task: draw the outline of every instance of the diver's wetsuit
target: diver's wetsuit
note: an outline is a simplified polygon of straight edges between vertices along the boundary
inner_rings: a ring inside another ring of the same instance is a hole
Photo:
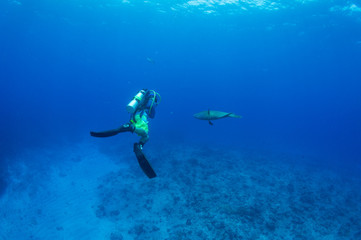
[[[134,131],[137,135],[141,137],[140,141],[139,143],[143,146],[149,139],[149,130],[148,126],[149,120],[148,113],[147,115],[146,110],[142,109],[143,110],[137,111],[132,115],[132,116],[130,121],[134,129]]]

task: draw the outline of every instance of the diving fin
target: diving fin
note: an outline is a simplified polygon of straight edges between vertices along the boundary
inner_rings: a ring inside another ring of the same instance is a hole
[[[115,130],[111,130],[100,132],[95,132],[91,131],[90,134],[91,136],[96,137],[108,137],[116,135],[119,133],[118,129],[113,129]]]
[[[138,161],[139,164],[144,173],[149,177],[147,178],[152,178],[156,177],[156,174],[148,161],[145,156],[141,148],[141,145],[138,143],[134,143],[134,152]]]
[[[110,130],[99,132],[95,132],[91,131],[90,134],[91,136],[96,137],[108,137],[116,135],[119,133],[124,132],[132,132],[133,134],[135,127],[133,125],[129,124],[124,124],[118,128]]]

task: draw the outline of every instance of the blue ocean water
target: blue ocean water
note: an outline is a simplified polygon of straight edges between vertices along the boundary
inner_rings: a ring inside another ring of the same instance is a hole
[[[325,168],[338,176],[332,179],[353,179],[347,192],[355,200],[361,200],[360,195],[353,186],[360,181],[361,167],[361,4],[356,1],[309,1],[227,0],[155,1],[109,0],[47,1],[3,0],[0,4],[0,112],[1,150],[0,195],[10,194],[19,162],[32,167],[32,175],[40,169],[48,173],[46,166],[57,166],[61,160],[57,152],[68,152],[71,147],[85,143],[102,148],[101,152],[114,158],[121,153],[132,155],[132,144],[139,139],[134,135],[127,134],[103,140],[91,138],[88,132],[116,128],[130,119],[125,107],[141,88],[155,89],[162,97],[155,119],[150,121],[150,140],[144,148],[153,157],[161,181],[178,183],[167,188],[187,192],[186,182],[176,182],[183,178],[190,185],[201,182],[196,176],[209,176],[203,172],[202,157],[212,166],[218,164],[216,157],[239,150],[241,156],[252,156],[258,164],[283,169],[283,164],[294,164],[296,171],[312,172],[311,183]],[[114,234],[109,238],[141,239],[183,239],[180,233],[165,234],[161,225],[156,225],[154,230],[139,226]],[[349,232],[332,235],[327,229],[315,237],[301,230],[296,239],[359,239],[361,229],[354,216],[348,223]],[[220,213],[209,205],[205,212],[233,216],[217,223],[221,233],[237,214],[256,217],[261,215],[255,206],[234,210],[225,207]],[[194,118],[192,114],[210,109],[242,115],[242,119],[223,119],[214,121],[214,126]],[[283,239],[282,231],[270,238],[265,229],[272,232],[280,226],[265,227],[249,236],[235,231],[228,239]],[[171,158],[177,162],[184,151],[191,156],[188,149],[198,146],[212,153],[196,153],[198,159],[172,170]],[[190,239],[227,239],[218,232],[194,234]],[[231,168],[227,165],[218,174],[212,176],[212,181],[219,180],[223,190],[230,186],[220,180]],[[345,211],[360,212],[361,206],[353,202]],[[334,182],[329,191],[337,192],[345,182]],[[238,166],[240,159],[229,157],[227,164]],[[331,206],[340,203],[340,199],[332,201],[336,194],[328,196]],[[292,192],[303,187],[290,184],[286,190]],[[194,179],[179,171],[185,168],[192,172]],[[46,235],[38,236],[30,230],[35,239],[49,239]],[[229,184],[242,179],[235,173]],[[175,179],[167,175],[169,169],[179,177]],[[103,203],[102,215],[106,216],[107,203]],[[140,174],[135,176],[146,183],[148,179]],[[15,182],[27,182],[19,174]],[[250,169],[247,174],[257,174],[259,169]],[[154,189],[161,194],[165,191],[158,185]],[[278,187],[274,192],[282,195],[284,189]],[[198,194],[207,197],[211,189]],[[103,234],[99,239],[109,239],[108,233]],[[294,177],[294,181],[303,182],[302,177]],[[303,199],[312,206],[315,200]],[[128,191],[123,185],[118,192]],[[264,226],[256,221],[251,226]],[[85,152],[74,154],[84,158]],[[63,239],[57,235],[52,235],[53,239]],[[198,172],[188,165],[193,163]],[[123,220],[113,219],[118,225]],[[112,206],[113,211],[123,211]],[[188,220],[185,229],[192,224]],[[268,159],[266,164],[259,159]],[[130,183],[125,186],[134,189]],[[124,163],[129,160],[116,160]]]

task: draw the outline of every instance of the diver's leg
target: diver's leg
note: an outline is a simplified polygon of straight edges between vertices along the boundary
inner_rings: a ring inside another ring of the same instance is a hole
[[[139,144],[141,145],[141,149],[143,147],[145,143],[149,140],[149,136],[147,132],[144,129],[140,128],[135,128],[134,132],[140,136],[141,136],[141,138],[139,142]]]
[[[135,129],[133,125],[129,124],[125,124],[120,127],[115,129],[99,132],[90,132],[90,135],[94,137],[108,137],[116,135],[119,133],[124,132],[134,132]]]

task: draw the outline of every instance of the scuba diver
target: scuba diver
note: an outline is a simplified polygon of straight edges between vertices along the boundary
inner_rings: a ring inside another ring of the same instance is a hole
[[[160,103],[160,95],[153,90],[142,89],[137,93],[133,99],[127,106],[127,112],[131,113],[130,122],[123,125],[118,128],[110,130],[99,132],[95,132],[91,131],[90,135],[94,137],[110,137],[122,132],[127,132],[136,133],[141,138],[138,144],[141,150],[144,145],[149,139],[149,131],[148,126],[149,118],[153,119],[155,116],[155,110],[156,106]]]
[[[108,137],[113,136],[119,133],[128,132],[135,133],[141,137],[139,143],[134,143],[134,152],[140,166],[145,174],[150,178],[156,177],[156,174],[152,168],[142,150],[144,145],[149,139],[148,128],[149,118],[153,119],[155,116],[155,110],[156,106],[160,103],[160,95],[153,90],[141,89],[135,96],[132,100],[127,106],[127,111],[131,113],[130,122],[123,125],[118,128],[110,130],[100,132],[96,132],[90,131],[90,135],[94,137]]]

